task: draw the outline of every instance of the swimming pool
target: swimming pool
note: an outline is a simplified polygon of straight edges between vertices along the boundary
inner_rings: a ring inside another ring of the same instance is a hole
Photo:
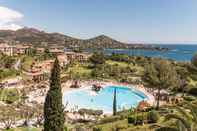
[[[97,93],[91,90],[91,88],[79,89],[73,91],[65,92],[64,91],[63,98],[63,104],[66,105],[67,105],[66,108],[68,110],[76,109],[75,110],[82,108],[99,110],[103,110],[104,113],[112,113],[113,105],[113,98],[114,88],[116,88],[117,92],[117,110],[120,111],[124,109],[128,109],[132,107],[136,107],[139,102],[147,98],[142,92],[138,91],[133,88],[131,88],[120,86],[107,86],[102,89]]]

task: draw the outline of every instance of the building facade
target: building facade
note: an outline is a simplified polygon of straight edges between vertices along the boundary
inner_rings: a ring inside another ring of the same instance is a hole
[[[0,52],[4,54],[4,55],[13,56],[14,52],[14,46],[9,45],[5,43],[0,43]]]

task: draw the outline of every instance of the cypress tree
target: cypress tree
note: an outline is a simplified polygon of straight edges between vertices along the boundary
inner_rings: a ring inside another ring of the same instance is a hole
[[[56,58],[52,69],[51,72],[50,84],[50,88],[45,99],[44,108],[44,131],[63,131],[64,129],[64,122],[65,120],[63,111],[62,96],[61,90],[60,73],[60,67],[58,59]]]
[[[116,93],[116,88],[114,88],[114,92],[113,105],[113,115],[116,115],[117,113],[117,106]]]

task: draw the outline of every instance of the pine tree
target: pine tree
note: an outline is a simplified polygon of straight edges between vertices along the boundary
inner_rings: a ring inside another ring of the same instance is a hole
[[[161,96],[161,90],[163,89],[167,89],[171,87],[176,88],[177,88],[178,82],[177,76],[178,77],[176,70],[170,62],[170,61],[163,60],[159,60],[159,59],[148,65],[147,66],[145,69],[144,81],[146,82],[157,89],[157,98],[156,109],[159,109]]]
[[[63,111],[62,96],[61,90],[60,73],[60,68],[58,59],[56,57],[51,73],[50,84],[50,88],[47,94],[44,105],[44,131],[63,131],[64,129],[64,122],[65,120]]]
[[[114,88],[114,92],[113,105],[113,115],[116,115],[117,113],[117,106],[116,93],[116,88]]]

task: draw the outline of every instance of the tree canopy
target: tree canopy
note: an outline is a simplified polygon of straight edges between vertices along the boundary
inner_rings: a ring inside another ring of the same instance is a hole
[[[177,85],[177,75],[176,71],[169,61],[163,60],[158,60],[148,65],[147,66],[145,71],[144,80],[152,86],[154,86],[158,91],[157,96],[158,94],[157,103],[157,108],[159,108],[160,92],[162,89],[166,89],[172,87],[176,87]]]
[[[103,53],[101,52],[94,52],[93,54],[89,59],[90,62],[95,65],[104,64],[105,62],[105,57]]]
[[[192,57],[191,62],[195,67],[197,67],[197,54],[196,54]]]

